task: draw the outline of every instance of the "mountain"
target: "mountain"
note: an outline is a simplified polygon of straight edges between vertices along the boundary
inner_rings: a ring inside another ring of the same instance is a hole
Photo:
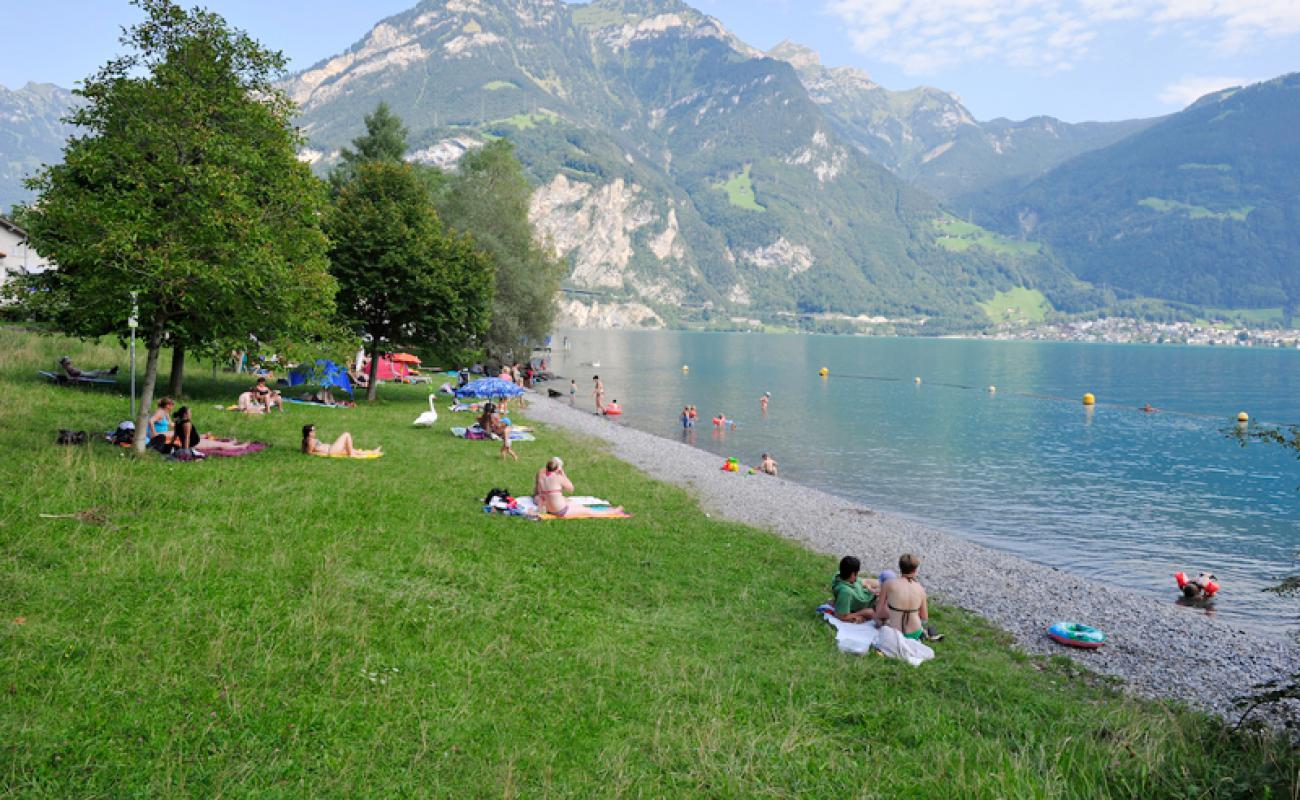
[[[600,0],[580,7],[553,0],[429,0],[384,21],[349,50],[294,76],[286,88],[303,108],[302,124],[312,146],[307,156],[325,166],[361,127],[361,118],[382,98],[403,117],[411,131],[415,159],[443,165],[491,137],[509,137],[537,185],[533,218],[573,266],[568,285],[624,302],[641,301],[670,318],[685,305],[713,303],[739,311],[875,313],[975,319],[978,302],[1013,287],[1076,288],[1051,260],[1030,252],[953,244],[944,233],[945,214],[931,197],[907,184],[849,142],[810,95],[793,66],[741,43],[716,20],[674,0]]]
[[[63,144],[74,129],[60,121],[73,105],[76,98],[68,91],[50,84],[29,83],[15,92],[0,85],[0,214],[16,203],[31,201],[31,195],[22,182],[44,163],[57,163],[61,158]]]
[[[1117,144],[1079,156],[1004,198],[996,199],[977,211],[977,216],[1005,233],[1047,241],[1078,277],[1128,292],[1201,305],[1241,308],[1295,308],[1300,300],[1300,156],[1300,73],[1265,82],[1210,94],[1184,110]]]
[[[963,196],[1022,184],[1077,155],[1115,143],[1151,125],[1155,120],[1071,124],[1045,115],[1018,122],[1000,118],[984,122],[977,121],[954,94],[925,86],[906,91],[891,91],[875,83],[866,73],[849,67],[824,67],[816,51],[786,40],[767,53],[794,66],[814,102],[822,108],[839,134],[874,160],[962,212],[964,208]]]

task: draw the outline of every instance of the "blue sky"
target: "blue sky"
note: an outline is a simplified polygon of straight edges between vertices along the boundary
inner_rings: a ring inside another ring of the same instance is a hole
[[[1167,113],[1216,88],[1300,70],[1300,0],[696,0],[695,6],[716,17],[752,45],[765,49],[788,37],[821,51],[825,64],[860,67],[886,88],[903,89],[924,83],[957,93],[980,119],[1048,114],[1072,121],[1119,119]],[[32,79],[70,86],[118,51],[117,28],[138,18],[138,12],[124,0],[48,0],[6,9],[5,42],[0,48],[0,83],[13,89]],[[347,48],[382,17],[412,7],[416,0],[196,0],[286,54],[297,69]]]

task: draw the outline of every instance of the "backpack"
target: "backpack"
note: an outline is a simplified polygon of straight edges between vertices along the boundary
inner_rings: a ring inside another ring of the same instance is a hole
[[[509,503],[512,497],[508,489],[498,488],[492,488],[484,498],[483,505],[488,506],[492,505],[493,501],[499,497]]]
[[[134,425],[129,422],[122,422],[112,435],[112,443],[121,446],[129,446],[133,444],[134,436]]]
[[[68,446],[75,445],[85,445],[88,440],[88,434],[84,431],[74,431],[66,429],[60,429],[55,444]]]

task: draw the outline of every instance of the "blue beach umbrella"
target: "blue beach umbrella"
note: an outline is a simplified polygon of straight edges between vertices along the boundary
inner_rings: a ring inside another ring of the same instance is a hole
[[[518,397],[524,393],[523,389],[512,382],[503,380],[499,378],[485,378],[470,382],[456,391],[457,397],[466,398],[470,397],[483,398],[503,398]]]

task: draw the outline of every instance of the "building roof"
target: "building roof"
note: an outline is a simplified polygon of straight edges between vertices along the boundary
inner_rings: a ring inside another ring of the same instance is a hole
[[[0,228],[4,228],[25,239],[27,238],[27,232],[22,228],[4,216],[0,216]]]

